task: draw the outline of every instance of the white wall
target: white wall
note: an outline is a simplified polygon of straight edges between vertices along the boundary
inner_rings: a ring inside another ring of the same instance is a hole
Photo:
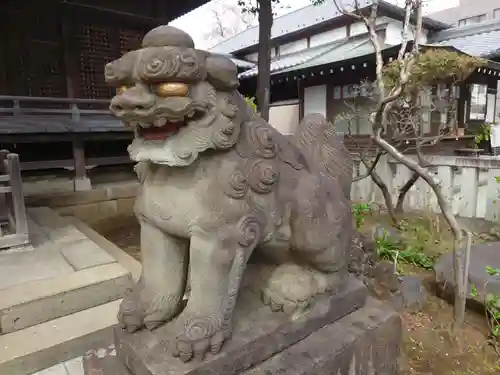
[[[402,43],[402,39],[403,23],[399,21],[394,20],[390,20],[387,25],[386,30],[386,38],[385,43],[391,45],[396,45]],[[419,43],[427,43],[427,38],[428,30],[421,30],[419,37]],[[408,39],[413,39],[413,30],[410,29]]]
[[[269,123],[277,130],[281,133],[287,135],[294,134],[297,128],[299,121],[299,103],[281,104],[271,104],[270,108],[269,119]]]
[[[310,37],[310,47],[313,47],[322,45],[346,38],[347,34],[347,26],[342,26],[342,27],[317,34]]]
[[[283,55],[291,53],[298,52],[304,50],[308,48],[307,41],[307,39],[302,39],[295,41],[285,44],[279,46],[279,55]]]
[[[327,90],[327,85],[320,85],[318,86],[312,86],[304,88],[304,116],[309,114],[318,113],[323,114],[326,118],[327,112],[326,114],[327,96],[326,94]]]
[[[430,158],[432,163],[434,176],[440,183],[445,198],[451,203],[454,214],[464,217],[474,217],[495,220],[500,219],[500,185],[495,178],[500,175],[500,158],[491,156],[471,157],[445,156],[434,156]],[[411,176],[411,171],[403,165],[382,157],[376,169],[383,181],[387,183],[395,205],[399,190]],[[440,211],[435,195],[427,184],[421,178],[408,192],[404,205],[406,209]],[[376,202],[383,205],[384,201],[379,189],[369,177],[353,183],[350,197],[353,201]],[[365,173],[365,169],[361,162],[359,169],[361,175]]]

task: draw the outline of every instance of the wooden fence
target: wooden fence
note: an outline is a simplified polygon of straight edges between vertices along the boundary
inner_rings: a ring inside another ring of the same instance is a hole
[[[0,250],[25,244],[29,242],[27,221],[21,176],[19,158],[17,154],[11,153],[5,150],[0,150]]]
[[[440,182],[445,197],[452,205],[454,213],[462,217],[477,218],[482,218],[490,220],[500,220],[500,157],[490,156],[471,157],[449,156],[432,156],[428,159],[432,162],[430,170]],[[378,164],[376,170],[387,184],[393,198],[394,205],[397,201],[399,190],[413,174],[406,166],[384,156]],[[435,195],[425,181],[419,179],[407,194],[404,205],[405,209],[428,210],[440,212]],[[353,201],[373,202],[384,204],[383,196],[369,177],[352,183],[351,197]],[[364,165],[358,161],[355,161],[354,175],[362,175],[365,171]]]

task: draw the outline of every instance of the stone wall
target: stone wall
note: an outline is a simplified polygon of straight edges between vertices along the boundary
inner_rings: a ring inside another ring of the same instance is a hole
[[[89,191],[73,192],[54,194],[47,194],[35,195],[26,197],[26,204],[29,206],[47,206],[52,208],[62,215],[69,216],[75,216],[90,225],[99,221],[110,218],[123,215],[131,215],[133,211],[133,206],[138,187],[138,182],[127,182],[125,183],[97,187]]]

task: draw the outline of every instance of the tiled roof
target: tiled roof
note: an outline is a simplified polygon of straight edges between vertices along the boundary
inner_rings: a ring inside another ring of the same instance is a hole
[[[256,63],[249,61],[244,60],[236,58],[229,54],[218,53],[214,53],[212,54],[217,55],[228,58],[239,68],[242,68],[247,69],[252,68],[256,66]]]
[[[325,0],[321,5],[315,6],[311,5],[289,13],[274,20],[271,35],[272,39],[276,38],[328,22],[343,15],[338,9],[333,0]],[[213,47],[209,51],[219,53],[233,53],[251,46],[258,45],[258,26],[247,29]],[[379,6],[381,12],[396,14],[401,14],[403,10],[399,7],[381,0]],[[448,25],[441,23],[424,16],[424,25],[435,30],[441,30],[446,29]],[[373,1],[370,0],[358,0],[360,8],[369,6]],[[343,4],[348,6],[348,0],[344,0]]]
[[[336,47],[336,46],[341,43],[337,42],[321,46],[307,49],[297,52],[283,55],[271,62],[270,69],[272,74],[281,70],[288,68],[294,67],[301,64],[308,62],[308,61],[325,53]],[[247,78],[258,74],[258,69],[256,66],[251,69],[244,72],[239,75],[239,78]]]
[[[500,21],[496,21],[462,27],[458,27],[440,32],[435,35],[430,42],[436,45],[453,47],[461,51],[470,55],[484,57],[489,57],[500,53]]]
[[[271,63],[271,74],[275,74],[304,69],[350,59],[373,53],[373,48],[367,34],[363,36],[345,39],[319,47],[309,49],[299,52],[283,56]],[[256,67],[240,74],[238,78],[248,78],[258,74],[258,68]]]

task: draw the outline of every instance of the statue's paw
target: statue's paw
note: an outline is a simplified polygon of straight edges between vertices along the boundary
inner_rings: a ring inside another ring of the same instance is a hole
[[[147,297],[154,293],[147,293],[144,289],[133,292],[124,298],[119,310],[118,321],[122,328],[131,333],[145,327],[151,331],[166,322],[170,321],[178,313],[180,306],[180,298],[156,294],[153,298]]]
[[[140,329],[143,325],[144,313],[140,307],[140,305],[137,294],[132,292],[124,298],[120,306],[118,314],[118,320],[120,327],[130,333],[132,333]]]
[[[222,329],[222,319],[218,316],[214,315],[202,316],[197,316],[191,315],[191,317],[179,317],[181,328],[181,332],[176,338],[173,344],[172,353],[173,357],[179,357],[183,362],[187,362],[193,359],[200,361],[204,359],[205,355],[209,352],[215,355],[220,351],[226,338],[225,332]]]
[[[267,281],[262,291],[262,297],[264,304],[269,305],[272,311],[282,311],[288,315],[300,314],[306,310],[309,305],[311,300],[320,290],[316,279],[310,271],[296,264],[284,264],[275,269]]]

